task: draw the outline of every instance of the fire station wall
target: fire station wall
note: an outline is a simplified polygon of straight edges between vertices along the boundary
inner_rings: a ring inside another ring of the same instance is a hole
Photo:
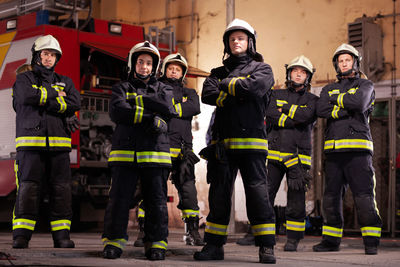
[[[373,17],[378,14],[389,15],[393,13],[393,0],[378,1],[374,0],[324,0],[320,1],[302,0],[270,0],[266,1],[252,0],[235,0],[235,17],[248,21],[257,30],[257,50],[264,55],[265,61],[272,66],[277,86],[283,86],[285,78],[284,65],[297,55],[303,54],[310,58],[316,70],[313,80],[313,86],[322,86],[336,77],[331,60],[336,48],[343,42],[348,42],[347,24],[364,15]],[[190,65],[208,71],[220,65],[223,54],[222,35],[226,26],[226,1],[220,0],[155,0],[141,1],[119,0],[115,1],[103,0],[97,0],[96,14],[102,19],[113,19],[144,26],[147,32],[148,26],[155,25],[162,28],[168,25],[175,25],[179,51],[185,55]],[[387,16],[374,21],[383,29],[383,55],[387,63],[393,63],[393,17]],[[204,137],[212,111],[209,106],[201,105],[202,113],[195,118],[194,149],[196,153],[204,146]],[[197,166],[196,172],[199,203],[202,216],[208,215],[208,186],[205,180],[205,163],[203,159]],[[238,185],[236,191],[236,220],[241,221],[246,220],[242,188]],[[189,86],[200,92],[204,79],[189,79]],[[391,80],[390,64],[385,64],[385,73],[382,80]],[[194,3],[193,41],[191,40],[192,26],[190,14]],[[400,23],[397,23],[396,40],[400,40]],[[178,214],[174,203],[170,210],[173,217]],[[397,13],[400,9],[400,1],[395,1]],[[400,63],[400,53],[397,51],[396,62]],[[172,18],[181,16],[177,19],[164,20],[167,16]],[[178,197],[174,191],[176,203]],[[398,71],[395,77],[400,78]],[[180,223],[178,218],[175,223]]]

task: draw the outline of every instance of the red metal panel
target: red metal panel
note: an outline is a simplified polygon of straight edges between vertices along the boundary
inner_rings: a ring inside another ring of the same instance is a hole
[[[125,24],[122,24],[116,22],[116,24],[120,24],[122,28],[121,34],[124,38],[127,38],[135,40],[144,40],[144,29],[143,27]],[[99,34],[107,35],[111,35],[108,28],[110,22],[105,20],[103,20],[95,19],[95,32]],[[120,36],[121,35],[116,35],[116,36]]]
[[[3,89],[7,89],[12,87],[15,81],[16,75],[16,69],[23,64],[26,63],[26,59],[23,59],[8,63],[7,63],[4,69],[3,74],[1,77],[0,84],[0,90]]]
[[[0,176],[0,196],[6,196],[12,192],[16,187],[15,177],[14,170],[14,160],[0,160],[0,171],[1,169]]]

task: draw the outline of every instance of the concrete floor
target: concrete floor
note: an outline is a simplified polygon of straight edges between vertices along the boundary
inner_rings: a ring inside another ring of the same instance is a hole
[[[136,236],[136,232],[130,232],[130,240],[121,258],[114,260],[102,259],[102,253],[101,233],[72,233],[71,235],[77,247],[73,249],[54,249],[50,233],[34,233],[28,249],[11,249],[12,239],[10,232],[0,232],[0,251],[11,256],[9,260],[0,257],[0,266],[115,266],[185,266],[249,266],[258,264],[258,248],[251,246],[240,246],[234,243],[242,234],[231,235],[228,240],[228,244],[224,246],[225,252],[225,261],[212,261],[202,262],[194,261],[192,256],[195,251],[200,250],[200,247],[186,246],[183,242],[182,229],[171,229],[170,234],[166,260],[161,262],[151,262],[145,259],[143,249],[131,246]],[[382,239],[378,255],[365,255],[361,238],[344,238],[339,252],[319,253],[312,252],[312,246],[320,241],[320,237],[308,236],[299,244],[298,252],[283,252],[283,246],[287,237],[280,236],[274,251],[277,259],[277,265],[284,266],[321,266],[325,267],[342,266],[400,266],[400,239]]]

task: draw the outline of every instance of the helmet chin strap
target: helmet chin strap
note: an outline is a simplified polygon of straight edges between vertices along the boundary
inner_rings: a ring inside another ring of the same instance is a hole
[[[135,71],[134,72],[136,77],[142,80],[146,80],[146,79],[150,78],[151,74],[145,75],[140,74]]]

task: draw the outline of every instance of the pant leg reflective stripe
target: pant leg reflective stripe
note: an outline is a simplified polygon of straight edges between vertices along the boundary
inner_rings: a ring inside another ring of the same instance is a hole
[[[333,236],[333,237],[337,237],[341,238],[343,234],[343,230],[342,228],[338,228],[327,226],[324,225],[322,235]]]
[[[25,229],[33,231],[35,227],[36,221],[33,221],[33,220],[18,218],[20,219],[13,219],[13,230],[18,229]]]
[[[184,209],[186,210],[182,210],[182,218],[198,217],[199,217],[199,210]]]
[[[363,238],[365,236],[381,237],[381,228],[379,227],[362,227],[361,230]]]
[[[255,236],[266,235],[275,235],[275,224],[260,224],[258,225],[252,225],[251,227],[253,231],[253,235]]]
[[[294,158],[289,160],[285,162],[284,163],[287,168],[291,167],[297,164],[298,164],[299,160],[298,157],[296,157]]]
[[[302,222],[292,221],[287,220],[286,222],[286,226],[287,230],[298,231],[305,231],[305,221]]]
[[[119,248],[123,250],[127,242],[127,240],[125,239],[114,239],[110,240],[107,238],[103,238],[102,240],[103,244],[103,248],[104,247],[108,245],[114,246]]]
[[[69,220],[58,220],[56,221],[51,221],[50,223],[51,227],[51,231],[66,230],[70,231],[71,221]]]
[[[144,218],[145,216],[145,211],[141,208],[139,208],[138,213],[138,218]]]
[[[226,236],[227,234],[228,225],[223,225],[212,223],[207,221],[206,224],[205,232],[213,234],[218,235]]]
[[[110,153],[108,161],[111,162],[118,162],[116,161],[123,162],[134,162],[135,158],[135,153],[134,151],[122,150],[114,150],[110,152]]]
[[[167,243],[164,241],[155,241],[157,242],[152,242],[151,248],[157,248],[166,250],[167,248]]]

